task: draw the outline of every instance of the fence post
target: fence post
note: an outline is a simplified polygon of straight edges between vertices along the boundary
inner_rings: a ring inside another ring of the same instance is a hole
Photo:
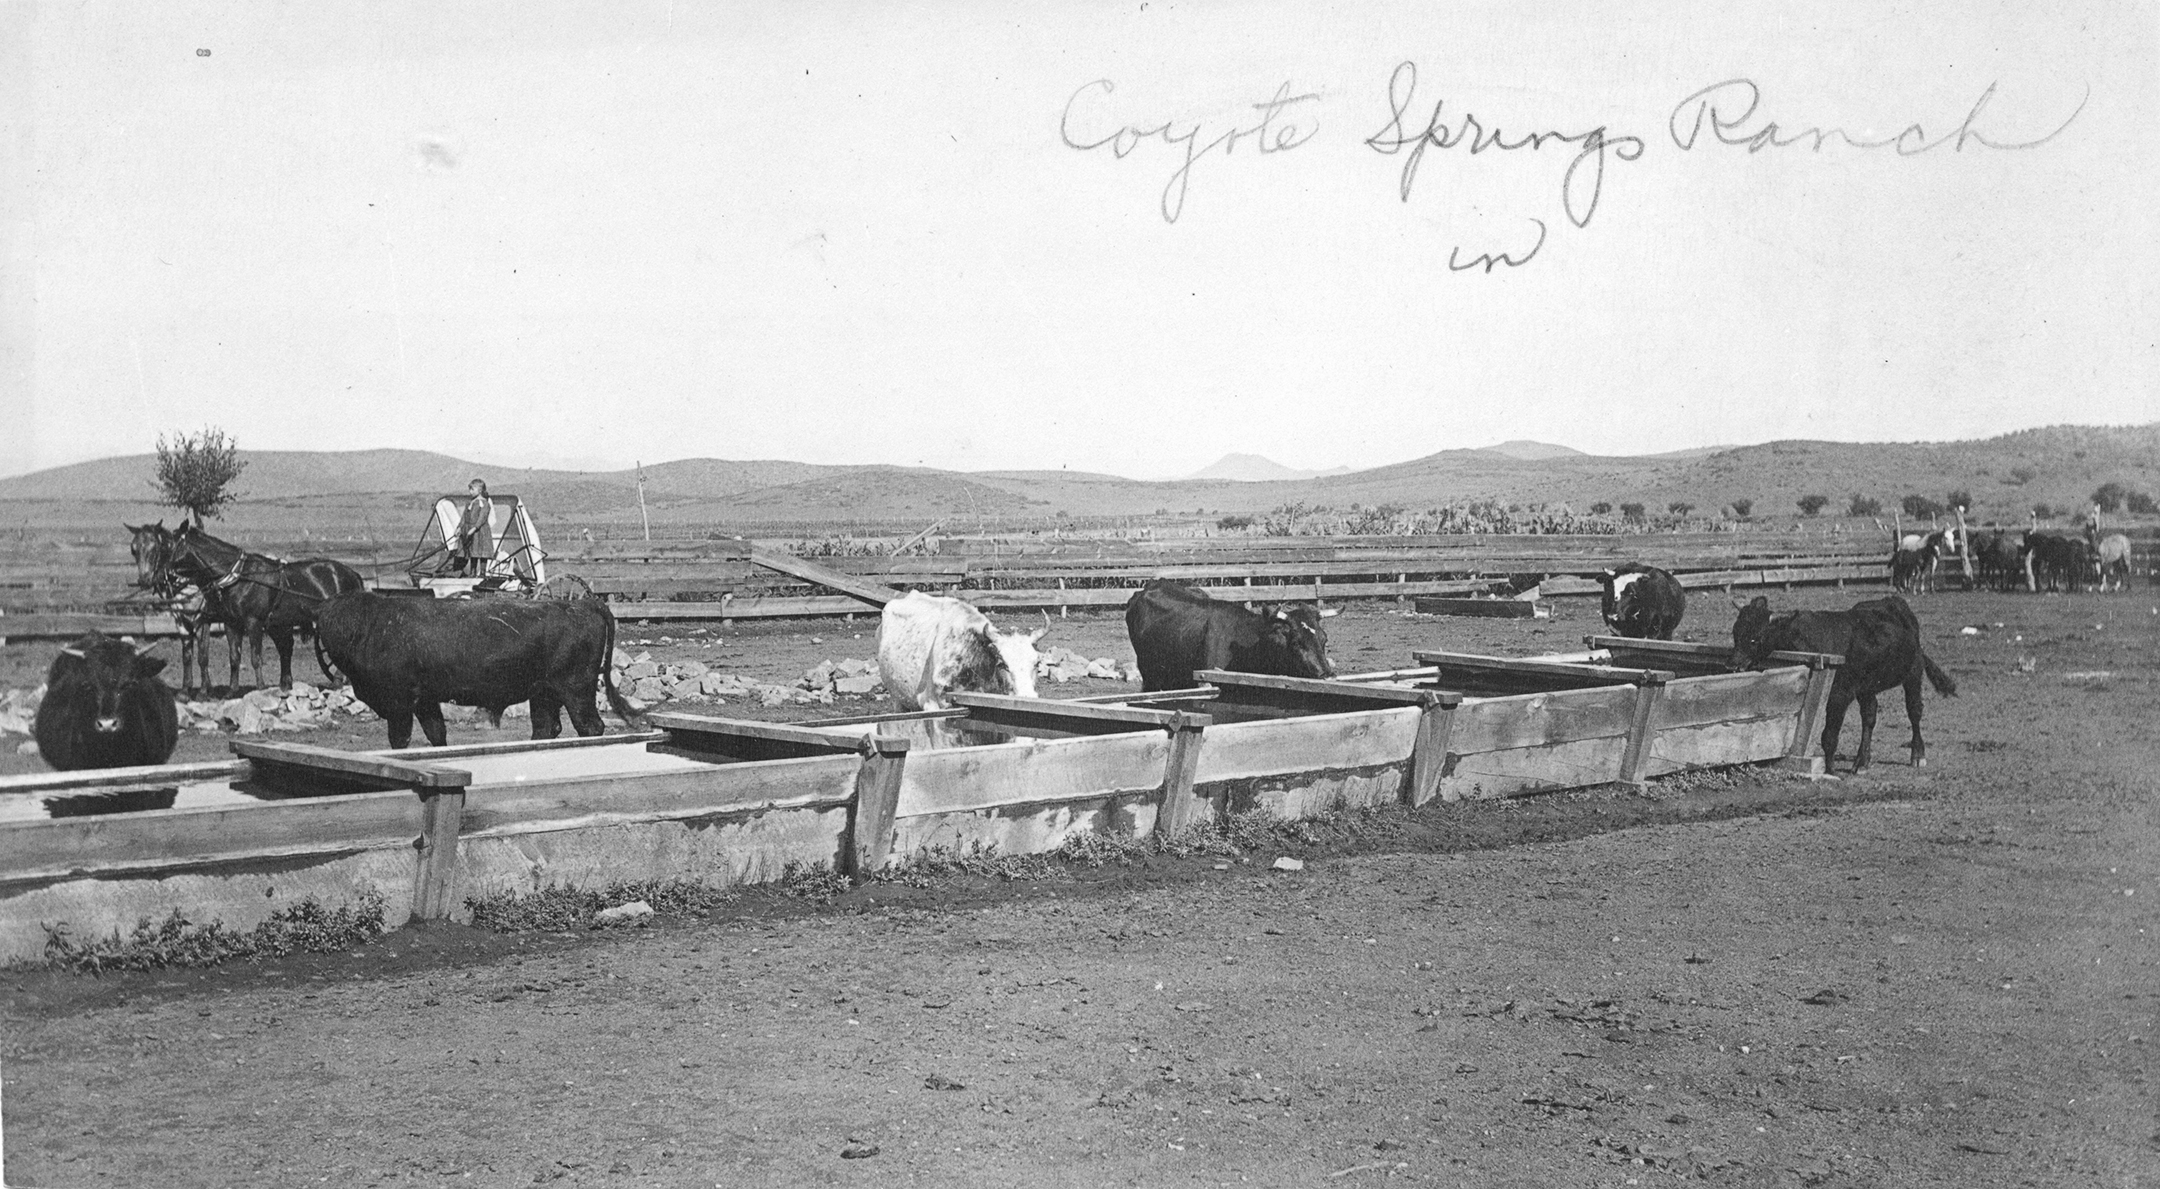
[[[1795,726],[1795,733],[1786,753],[1778,767],[1812,776],[1826,775],[1830,758],[1820,751],[1819,727],[1830,687],[1834,681],[1838,666],[1834,658],[1818,654],[1809,656],[1809,674]]]
[[[1622,782],[1638,785],[1646,783],[1645,771],[1651,755],[1655,732],[1652,722],[1655,706],[1661,695],[1667,677],[1662,671],[1649,671],[1636,680],[1637,693],[1620,776]]]
[[[459,836],[467,789],[461,786],[421,787],[413,789],[421,801],[422,831],[416,842],[418,857],[413,895],[412,917],[422,920],[444,920],[449,918],[456,904],[455,883]]]
[[[861,884],[884,865],[891,852],[898,796],[910,741],[892,736],[865,735],[860,742],[862,762],[857,774],[855,795],[849,805],[848,832],[844,854],[852,884]]]
[[[1213,806],[1198,796],[1194,789],[1197,769],[1205,728],[1211,721],[1208,716],[1179,712],[1176,719],[1168,725],[1169,745],[1165,766],[1161,805],[1158,812],[1156,830],[1158,835],[1167,837],[1194,823],[1205,820]]]
[[[1439,795],[1441,782],[1446,774],[1449,744],[1451,740],[1454,714],[1462,699],[1462,694],[1450,691],[1426,692],[1420,699],[1421,714],[1411,759],[1409,778],[1404,790],[1403,802],[1413,808],[1424,805]],[[1450,800],[1459,799],[1459,795],[1446,798]]]

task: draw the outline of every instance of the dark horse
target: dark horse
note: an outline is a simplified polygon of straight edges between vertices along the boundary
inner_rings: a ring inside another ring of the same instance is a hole
[[[199,589],[204,603],[195,623],[195,639],[207,686],[208,626],[222,622],[227,630],[231,688],[238,688],[242,633],[247,634],[256,685],[262,685],[262,640],[267,631],[280,653],[280,688],[290,688],[294,634],[313,637],[318,609],[328,599],[365,588],[361,574],[350,566],[324,557],[287,562],[248,552],[184,522],[178,529],[167,531],[161,525],[135,530],[139,544],[147,531],[158,540],[150,585],[168,591],[183,582]],[[326,668],[324,676],[337,680]]]

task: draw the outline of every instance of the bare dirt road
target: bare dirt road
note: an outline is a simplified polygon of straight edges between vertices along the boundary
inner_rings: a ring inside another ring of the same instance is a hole
[[[2160,1012],[2160,616],[2136,593],[2111,598],[1949,595],[1918,601],[1931,652],[1961,683],[1960,699],[1928,699],[1931,768],[1905,765],[1903,707],[1886,704],[1873,773],[1824,785],[1768,775],[1674,778],[1641,795],[1609,790],[1324,826],[1283,844],[1308,866],[1275,873],[1266,849],[1220,871],[1205,857],[1015,883],[972,878],[860,888],[821,908],[746,896],[736,912],[602,933],[494,935],[456,928],[398,931],[353,954],[91,980],[32,971],[0,978],[8,1185],[1214,1185],[2160,1185],[2160,1107],[2151,1084]],[[1855,596],[1820,592],[1779,602],[1839,606]]]

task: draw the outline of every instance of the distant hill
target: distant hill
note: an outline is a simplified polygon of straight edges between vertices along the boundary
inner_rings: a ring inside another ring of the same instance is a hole
[[[1561,445],[1525,440],[1511,440],[1483,449],[1490,452],[1525,461],[1539,461],[1554,458],[1586,456],[1585,452]]]
[[[1230,453],[1204,469],[1185,476],[1185,480],[1224,480],[1242,482],[1297,480],[1351,472],[1351,468],[1343,466],[1322,470],[1298,469],[1284,466],[1262,456],[1243,453]]]
[[[683,460],[646,466],[646,505],[655,524],[857,524],[974,518],[1048,522],[1054,519],[1255,514],[1289,503],[1338,507],[1397,504],[1415,511],[1487,498],[1527,506],[1641,502],[1657,510],[1681,501],[1708,512],[1747,499],[1757,517],[1793,516],[1800,497],[1820,493],[1841,510],[1855,493],[1878,500],[1890,511],[1909,493],[1945,503],[1951,490],[1970,492],[1974,520],[2021,521],[2035,503],[2079,511],[2095,488],[2109,481],[2160,496],[2160,423],[2127,427],[2056,426],[1974,441],[1934,443],[1850,443],[1795,440],[1640,457],[1607,457],[1531,442],[1444,451],[1384,467],[1308,476],[1255,456],[1230,455],[1200,478],[1153,482],[1067,470],[958,472],[890,466],[828,466],[782,461]],[[636,524],[639,509],[635,471],[504,470],[425,451],[373,450],[350,452],[245,452],[244,499],[220,522],[236,529],[336,531],[364,523],[370,532],[396,534],[420,523],[432,496],[460,491],[475,474],[531,503],[547,540],[550,524]],[[86,531],[172,513],[154,507],[151,455],[88,462],[0,480],[0,523],[80,526]]]

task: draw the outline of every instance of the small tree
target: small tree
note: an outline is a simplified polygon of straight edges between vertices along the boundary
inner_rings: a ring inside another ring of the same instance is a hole
[[[1604,501],[1597,501],[1591,505],[1590,509],[1593,514],[1600,515],[1605,515],[1612,511],[1613,506],[1610,502]]]
[[[1620,505],[1624,519],[1630,522],[1642,522],[1645,518],[1645,504],[1638,502],[1627,502]]]
[[[2053,508],[2045,502],[2036,502],[2031,509],[2032,515],[2039,519],[2051,519],[2055,514]]]
[[[2111,513],[2118,511],[2130,492],[2122,483],[2109,481],[2096,490],[2091,497],[2091,502],[2099,507],[2102,512]]]
[[[1676,516],[1684,517],[1693,510],[1694,504],[1683,501],[1675,501],[1668,504],[1668,512]]]
[[[2125,504],[2127,511],[2133,514],[2150,515],[2160,511],[2160,507],[2156,507],[2154,497],[2142,491],[2132,491],[2125,497]]]
[[[2003,480],[2006,485],[2021,486],[2031,481],[2037,474],[2036,470],[2029,466],[2013,467],[2008,477]]]
[[[1882,506],[1880,499],[1854,494],[1849,500],[1849,515],[1856,517],[1871,517],[1881,514]]]
[[[1948,492],[1946,501],[1948,509],[1964,509],[1969,511],[1974,507],[1970,491],[1963,489],[1956,489]]]
[[[1812,517],[1818,515],[1830,502],[1828,496],[1818,495],[1808,495],[1802,497],[1797,501],[1797,505],[1805,516]]]
[[[1941,515],[1945,510],[1942,506],[1923,496],[1916,494],[1908,494],[1902,501],[1902,507],[1905,514],[1916,519],[1930,519]]]
[[[236,442],[218,428],[205,428],[198,436],[175,432],[170,442],[161,434],[156,445],[156,474],[153,484],[160,492],[160,503],[183,510],[200,527],[205,519],[218,516],[224,508],[241,497],[231,486],[248,464],[238,456]]]
[[[1732,500],[1731,505],[1735,517],[1745,519],[1751,515],[1752,505],[1752,499],[1743,497]]]

